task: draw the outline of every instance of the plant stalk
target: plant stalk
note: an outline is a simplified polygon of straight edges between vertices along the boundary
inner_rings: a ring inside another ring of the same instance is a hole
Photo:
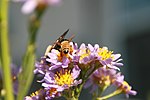
[[[12,100],[14,99],[13,95],[12,80],[11,76],[10,61],[9,45],[8,36],[8,0],[0,0],[0,51],[1,63],[3,74],[3,80],[4,88],[6,92],[5,97],[6,100]]]

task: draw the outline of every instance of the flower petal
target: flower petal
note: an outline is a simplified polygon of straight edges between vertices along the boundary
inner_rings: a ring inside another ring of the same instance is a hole
[[[39,3],[35,0],[29,0],[26,2],[25,3],[22,8],[22,12],[25,14],[29,14],[34,11],[34,10],[38,4]]]

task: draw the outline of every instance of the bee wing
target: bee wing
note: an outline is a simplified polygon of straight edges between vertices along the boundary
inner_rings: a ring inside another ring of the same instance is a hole
[[[74,33],[68,40],[70,43],[75,36]]]
[[[63,40],[67,33],[68,33],[69,29],[63,33],[56,41],[58,40],[59,42]]]
[[[51,48],[51,49],[55,48],[56,45],[60,45],[62,40],[63,40],[67,33],[68,33],[69,29],[63,33],[54,43]]]
[[[53,46],[49,45],[46,50],[45,52],[45,56],[47,56],[47,55],[50,51],[52,47]]]

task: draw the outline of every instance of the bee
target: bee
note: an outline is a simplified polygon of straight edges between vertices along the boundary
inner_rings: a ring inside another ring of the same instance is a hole
[[[53,45],[48,46],[45,53],[45,57],[49,57],[46,55],[50,52],[51,52],[52,49],[58,50],[59,54],[59,55],[61,58],[60,59],[65,56],[66,57],[68,58],[70,56],[67,56],[73,52],[73,48],[70,44],[70,43],[72,40],[74,36],[74,35],[68,39],[65,39],[66,34],[68,33],[69,29],[63,33],[53,44]]]

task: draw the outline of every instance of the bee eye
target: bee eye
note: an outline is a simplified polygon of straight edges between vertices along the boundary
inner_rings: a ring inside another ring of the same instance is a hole
[[[65,54],[66,54],[70,51],[67,49],[66,49],[62,52]]]

